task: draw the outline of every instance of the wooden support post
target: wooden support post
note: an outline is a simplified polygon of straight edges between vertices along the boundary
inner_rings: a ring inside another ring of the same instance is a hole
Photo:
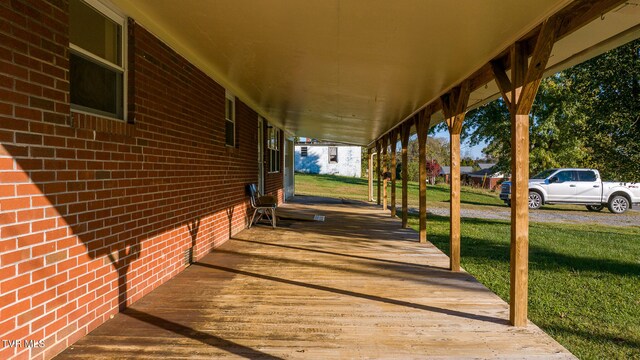
[[[391,176],[391,217],[395,219],[396,213],[396,180],[397,172],[396,174],[397,161],[396,156],[397,136],[397,132],[394,130],[390,132],[390,139],[389,144],[390,142],[391,158],[391,170],[390,168]]]
[[[460,271],[460,199],[461,184],[460,167],[460,136],[470,92],[469,82],[465,81],[461,86],[455,88],[449,93],[441,97],[442,107],[448,127],[450,136],[450,270],[456,272]]]
[[[376,149],[377,175],[377,205],[381,205],[381,146],[380,141],[376,142]]]
[[[388,163],[387,158],[388,150],[387,141],[387,137],[382,137],[382,163],[383,169],[382,167],[383,181],[383,210],[386,211],[388,207],[387,179],[384,175],[388,170]]]
[[[373,202],[373,159],[374,155],[372,151],[372,148],[368,148],[367,152],[368,158],[368,200],[369,202]]]
[[[419,239],[420,243],[427,243],[426,222],[426,182],[427,178],[426,161],[426,145],[427,133],[430,125],[431,111],[430,109],[426,109],[419,112],[415,120],[418,138],[419,156]]]
[[[411,122],[406,122],[401,129],[402,157],[402,224],[402,228],[408,228],[408,195],[407,191],[408,171],[408,144],[411,126]]]
[[[511,169],[512,182],[511,193],[511,231],[510,266],[510,323],[515,326],[527,326],[528,296],[528,222],[529,134],[529,114],[532,106],[561,23],[560,19],[555,16],[545,22],[540,29],[530,63],[527,54],[527,44],[518,42],[510,48],[511,78],[507,77],[504,69],[500,63],[492,61],[491,65],[496,81],[510,112],[511,124],[511,154],[512,158]]]

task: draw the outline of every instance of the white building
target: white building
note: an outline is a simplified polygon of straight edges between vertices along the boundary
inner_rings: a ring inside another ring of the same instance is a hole
[[[361,177],[361,147],[357,146],[348,146],[336,144],[318,143],[300,143],[295,146],[295,172],[314,174],[325,174],[346,176],[353,177]]]

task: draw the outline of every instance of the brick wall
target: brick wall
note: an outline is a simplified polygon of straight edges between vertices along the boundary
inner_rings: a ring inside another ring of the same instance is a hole
[[[50,358],[108,319],[122,307],[137,300],[185,268],[185,250],[194,247],[194,258],[199,258],[246,226],[248,206],[244,185],[257,180],[257,113],[236,99],[237,123],[237,147],[224,146],[224,89],[141,27],[129,22],[129,76],[128,123],[72,112],[69,103],[68,4],[66,0],[0,1],[0,340],[44,340],[44,347],[0,347],[0,358]],[[282,173],[266,175],[267,191],[282,194]]]

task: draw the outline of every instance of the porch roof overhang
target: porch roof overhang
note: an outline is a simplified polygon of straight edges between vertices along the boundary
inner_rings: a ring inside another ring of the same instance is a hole
[[[496,0],[468,1],[463,4],[444,0],[357,1],[353,0],[202,1],[198,0],[112,0],[119,9],[153,33],[266,118],[291,134],[350,144],[367,145],[438,98],[449,90],[478,73],[492,60],[500,57],[510,45],[535,31],[544,20],[573,4],[570,0],[505,1]],[[640,36],[640,0],[626,1],[603,1],[608,4],[599,11],[586,12],[593,18],[566,32],[554,46],[547,68],[547,76]],[[468,109],[498,97],[499,91],[492,77],[483,80],[472,88]],[[433,115],[435,120],[443,120],[439,111]],[[582,1],[597,5],[599,1]]]

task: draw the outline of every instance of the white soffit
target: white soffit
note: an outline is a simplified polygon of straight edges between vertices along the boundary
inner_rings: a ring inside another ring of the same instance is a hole
[[[115,5],[269,120],[296,135],[362,145],[369,143],[412,113],[464,79],[561,8],[568,4],[570,0],[462,0],[233,0],[112,0]],[[616,14],[612,12],[557,43],[549,65],[558,64],[640,23],[640,16],[629,10]],[[471,94],[471,104],[496,96],[497,89],[493,82]]]

